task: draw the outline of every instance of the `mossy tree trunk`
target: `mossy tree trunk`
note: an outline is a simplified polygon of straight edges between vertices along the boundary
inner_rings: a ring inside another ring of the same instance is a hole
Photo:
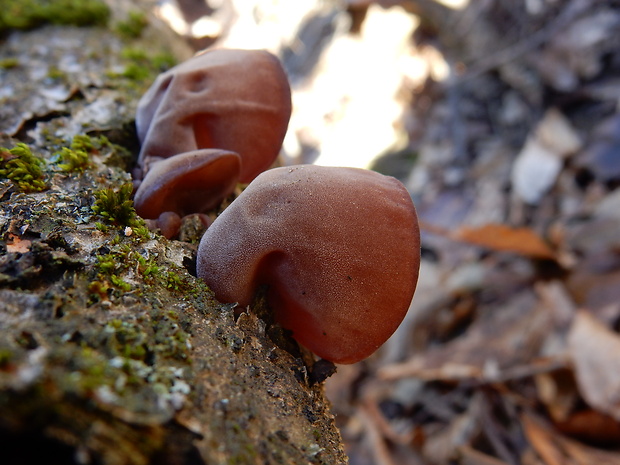
[[[138,97],[153,76],[169,63],[169,56],[153,47],[125,41],[109,29],[48,26],[28,32],[6,32],[0,43],[2,109],[0,115],[1,174],[0,197],[0,464],[66,463],[103,464],[346,463],[346,457],[320,384],[312,384],[303,360],[276,346],[266,334],[264,323],[250,313],[235,319],[232,307],[218,303],[208,288],[191,274],[196,244],[168,240],[147,230],[128,202],[129,171],[137,149],[132,119]]]

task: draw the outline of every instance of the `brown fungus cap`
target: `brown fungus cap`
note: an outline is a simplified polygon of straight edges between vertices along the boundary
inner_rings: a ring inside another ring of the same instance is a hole
[[[300,165],[269,170],[258,176],[247,188],[211,225],[200,242],[197,260],[197,272],[221,301],[249,305],[259,285],[268,285],[268,301],[274,312],[275,321],[292,332],[297,341],[322,357],[337,363],[354,363],[367,357],[389,338],[406,314],[416,286],[420,260],[420,240],[416,213],[409,194],[398,180],[368,170]]]
[[[286,131],[291,112],[291,93],[286,75],[278,59],[268,52],[259,50],[219,50],[215,49],[195,56],[159,76],[151,87],[140,100],[136,117],[138,135],[142,145],[139,161],[143,171],[147,174],[153,161],[174,156],[180,153],[207,148],[217,148],[237,152],[243,158],[239,182],[247,183],[272,164],[279,153]]]
[[[187,152],[153,163],[135,194],[134,201],[136,212],[143,218],[156,219],[166,212],[173,212],[179,216],[206,211],[215,207],[234,190],[238,179],[241,163],[239,155],[229,151],[213,149],[205,149]]]

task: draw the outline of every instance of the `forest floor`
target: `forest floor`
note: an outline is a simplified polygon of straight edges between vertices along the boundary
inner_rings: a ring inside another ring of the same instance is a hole
[[[417,292],[404,325],[375,357],[356,365],[344,367],[326,384],[353,464],[515,464],[542,465],[620,463],[620,374],[620,125],[620,56],[618,52],[620,9],[618,1],[473,2],[447,20],[422,22],[413,35],[417,50],[439,50],[448,67],[442,79],[429,79],[415,88],[403,121],[409,139],[404,148],[377,161],[376,168],[390,170],[404,181],[414,198],[422,224],[423,261]]]

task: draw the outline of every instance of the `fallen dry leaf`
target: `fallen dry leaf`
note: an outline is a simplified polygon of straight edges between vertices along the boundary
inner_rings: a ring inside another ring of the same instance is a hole
[[[552,420],[556,422],[562,422],[568,419],[579,399],[578,391],[571,371],[567,369],[561,369],[548,372],[536,374],[534,378],[539,399],[545,405]]]
[[[542,144],[561,158],[566,157],[573,153],[577,152],[581,146],[581,142],[579,137],[569,121],[557,108],[550,108],[545,114],[545,116],[536,128],[536,137]]]
[[[620,336],[595,319],[592,315],[584,311],[578,311],[568,336],[568,349],[575,368],[575,374],[582,396],[589,405],[598,410],[620,420],[620,357]]]
[[[560,356],[541,357],[540,352],[543,342],[554,330],[551,314],[542,307],[536,305],[533,296],[522,295],[512,301],[505,303],[501,311],[490,312],[486,317],[479,317],[463,335],[442,345],[427,349],[424,353],[416,354],[402,363],[389,364],[379,368],[377,374],[380,379],[389,380],[411,377],[427,380],[451,381],[465,379],[497,380],[523,377],[557,368],[565,362]]]
[[[554,422],[554,424],[559,431],[573,438],[583,440],[589,444],[593,444],[605,447],[612,447],[620,443],[620,423],[614,419],[595,410],[588,409],[573,413],[562,422]]]
[[[566,464],[565,455],[554,442],[554,433],[540,423],[540,421],[528,415],[523,415],[521,419],[524,431],[531,445],[547,465],[562,465]]]
[[[454,239],[485,247],[494,250],[512,252],[531,257],[546,259],[555,259],[556,255],[540,236],[529,228],[514,228],[501,224],[487,224],[476,228],[464,227],[460,228],[451,235]]]
[[[524,146],[514,162],[512,170],[512,184],[517,195],[526,202],[535,205],[539,203],[543,196],[554,184],[562,168],[565,158],[574,153],[581,147],[581,142],[575,130],[565,116],[557,108],[550,108],[545,114],[543,118],[529,136]]]
[[[590,447],[568,438],[556,432],[549,426],[533,415],[527,414],[523,414],[521,417],[523,428],[527,438],[534,449],[547,465],[614,465],[620,463],[620,454],[596,449]]]
[[[563,159],[544,145],[537,138],[529,137],[522,150],[515,161],[512,174],[512,183],[514,190],[519,197],[528,204],[537,205],[550,188],[553,186],[563,165]]]
[[[462,457],[463,461],[463,465],[507,465],[507,462],[498,459],[483,453],[468,446],[463,446],[458,449]]]
[[[30,251],[31,241],[29,240],[21,239],[17,236],[9,233],[10,242],[6,246],[7,252],[12,253],[26,253]]]

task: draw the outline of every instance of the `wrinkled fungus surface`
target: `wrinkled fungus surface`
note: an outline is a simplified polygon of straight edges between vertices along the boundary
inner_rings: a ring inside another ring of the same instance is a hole
[[[240,182],[247,183],[272,164],[279,152],[289,121],[291,110],[291,92],[286,75],[277,57],[265,51],[257,50],[222,50],[210,50],[196,56],[160,75],[140,101],[136,117],[136,124],[139,138],[142,144],[139,162],[144,172],[148,172],[153,162],[185,152],[208,148],[217,148],[235,152],[241,156],[242,165],[239,177]]]
[[[258,286],[268,285],[268,301],[274,312],[275,321],[292,332],[297,341],[322,357],[337,363],[353,363],[367,357],[389,338],[406,314],[417,283],[420,255],[420,242],[416,213],[408,192],[398,180],[368,170],[300,165],[269,170],[258,176],[236,200],[214,221],[201,240],[197,260],[197,271],[221,301],[249,305]]]

